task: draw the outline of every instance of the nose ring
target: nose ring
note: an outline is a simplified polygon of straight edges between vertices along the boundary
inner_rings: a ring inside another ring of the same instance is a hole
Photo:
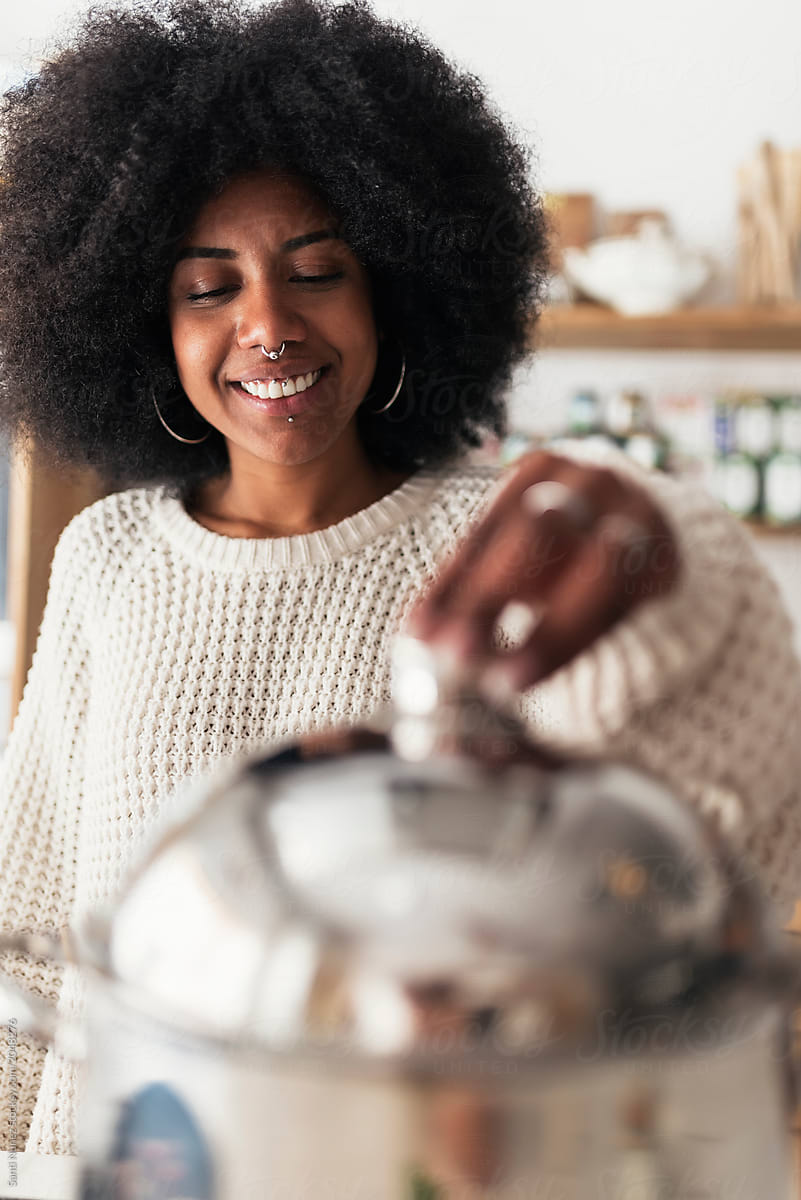
[[[278,359],[284,351],[287,344],[283,341],[282,342],[279,350],[267,350],[262,344],[261,351],[265,356],[274,361]]]

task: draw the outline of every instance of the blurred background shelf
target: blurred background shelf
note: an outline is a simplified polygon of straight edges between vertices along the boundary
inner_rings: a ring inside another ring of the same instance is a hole
[[[611,349],[786,351],[801,351],[801,303],[760,307],[735,306],[712,308],[689,308],[655,316],[626,317],[602,305],[582,303],[574,305],[559,305],[546,308],[533,334],[533,346],[538,349]]]
[[[768,523],[754,520],[744,520],[743,523],[752,535],[759,538],[776,539],[785,539],[794,540],[796,544],[801,540],[801,523],[794,523],[783,526],[772,525]]]

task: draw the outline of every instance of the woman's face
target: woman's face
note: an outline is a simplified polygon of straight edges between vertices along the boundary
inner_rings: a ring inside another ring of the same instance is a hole
[[[310,462],[332,447],[348,428],[373,379],[377,357],[377,339],[368,273],[337,233],[337,222],[328,207],[302,179],[265,170],[237,177],[202,208],[183,243],[169,285],[169,319],[179,379],[194,408],[225,437],[231,452],[272,463],[295,464]],[[280,348],[283,341],[287,345],[279,360],[271,361],[261,351]],[[313,372],[313,382],[297,379]]]

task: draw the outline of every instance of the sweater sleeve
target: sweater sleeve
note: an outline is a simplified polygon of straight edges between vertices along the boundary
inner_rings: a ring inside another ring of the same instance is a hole
[[[620,452],[564,442],[553,448],[574,458],[594,461],[628,475],[658,503],[676,538],[682,566],[680,579],[671,594],[645,601],[573,661],[525,695],[522,707],[544,736],[562,748],[620,757],[659,774],[734,841],[787,919],[801,890],[801,667],[794,652],[792,624],[783,607],[777,587],[757,557],[746,529],[700,488],[636,466]]]
[[[89,649],[86,634],[90,601],[87,573],[88,549],[80,515],[63,531],[54,555],[45,610],[20,706],[0,766],[0,930],[28,932],[59,932],[69,923],[74,891],[76,847],[82,795],[83,750],[89,674]],[[24,1149],[40,1083],[46,1049],[21,1032],[16,1045],[16,1081],[10,1070],[8,1020],[3,1021],[0,1052],[0,1149]],[[58,998],[64,968],[10,954],[0,957],[0,967],[27,989],[55,1004]]]

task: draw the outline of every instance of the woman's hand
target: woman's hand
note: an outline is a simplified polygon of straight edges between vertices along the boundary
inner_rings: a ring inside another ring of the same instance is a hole
[[[664,595],[676,584],[680,568],[675,540],[659,509],[643,489],[608,469],[579,463],[546,451],[525,454],[515,465],[502,491],[411,615],[406,631],[448,652],[460,665],[472,665],[485,685],[501,692],[524,690],[566,664],[646,598]],[[526,605],[535,626],[513,652],[493,648],[493,630],[500,615],[510,602]]]

